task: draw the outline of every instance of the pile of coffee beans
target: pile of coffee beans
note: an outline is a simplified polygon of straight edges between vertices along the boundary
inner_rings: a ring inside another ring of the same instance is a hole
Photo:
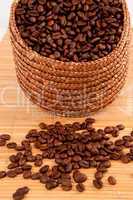
[[[124,18],[123,9],[121,1],[117,0],[52,0],[20,0],[18,3],[15,14],[16,18],[16,23],[20,33],[25,43],[35,51],[44,56],[48,57],[62,61],[68,62],[70,61],[79,62],[83,61],[84,62],[95,60],[103,57],[107,55],[115,48],[119,41],[123,30],[123,24]]]
[[[28,132],[24,140],[18,145],[16,142],[0,143],[3,147],[5,144],[8,149],[13,149],[17,152],[12,155],[10,155],[9,160],[10,162],[5,171],[0,171],[0,179],[7,177],[14,178],[19,175],[22,175],[24,179],[38,180],[42,184],[44,184],[45,188],[49,190],[53,189],[59,186],[65,191],[70,191],[73,187],[73,180],[76,184],[77,191],[82,192],[88,187],[83,184],[87,181],[87,177],[85,173],[81,173],[80,169],[84,169],[95,168],[96,170],[92,183],[95,188],[100,189],[104,186],[103,179],[105,174],[111,166],[111,160],[119,160],[123,163],[128,163],[133,161],[133,130],[130,135],[120,136],[120,131],[124,129],[124,125],[120,124],[116,126],[107,126],[103,129],[98,129],[94,128],[95,118],[86,118],[84,122],[80,123],[79,122],[75,122],[71,124],[61,124],[61,122],[57,122],[53,124],[48,125],[43,122],[39,124],[39,129],[33,129]],[[14,200],[18,200],[24,198],[25,194],[30,190],[24,187],[24,189],[20,189],[13,194]],[[108,183],[111,185],[115,185],[117,182],[113,176],[108,176]],[[52,159],[55,163],[52,167],[45,163],[45,159]],[[7,141],[11,136],[4,134],[0,136],[1,140]],[[38,172],[33,172],[32,167],[34,166],[38,168]],[[32,154],[34,149],[38,150],[36,154]],[[125,149],[129,151],[125,153]]]

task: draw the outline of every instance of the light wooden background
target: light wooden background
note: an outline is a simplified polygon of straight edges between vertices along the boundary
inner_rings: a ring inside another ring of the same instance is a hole
[[[63,118],[54,116],[42,110],[28,101],[23,94],[18,85],[16,79],[14,62],[13,64],[11,49],[8,34],[0,44],[0,133],[10,133],[12,136],[12,140],[16,141],[19,143],[24,136],[30,128],[36,128],[39,122],[43,121],[47,123],[52,123],[58,120],[60,120],[64,123],[72,122],[76,120],[79,121],[83,121],[83,118],[78,119],[70,118]],[[42,185],[36,181],[31,181],[23,180],[20,175],[17,179],[11,179],[7,178],[0,181],[0,200],[8,200],[12,199],[11,194],[19,187],[26,185],[30,187],[31,191],[26,199],[29,200],[68,200],[72,197],[72,200],[95,200],[99,199],[106,200],[133,200],[133,163],[127,165],[117,162],[113,162],[112,167],[107,174],[104,179],[105,185],[102,190],[98,191],[92,187],[92,182],[94,170],[85,170],[88,176],[88,180],[86,183],[86,191],[80,195],[73,187],[73,191],[69,192],[64,192],[59,188],[55,190],[50,191],[46,191],[43,185]],[[94,115],[97,120],[95,127],[103,127],[106,125],[115,125],[120,122],[125,124],[127,128],[122,134],[127,134],[132,130],[133,126],[133,42],[130,49],[130,58],[128,78],[125,86],[118,98],[111,104],[102,111]],[[0,171],[7,166],[8,162],[8,157],[11,153],[5,148],[0,146]],[[107,175],[112,175],[116,176],[118,182],[117,186],[109,186],[107,182]]]

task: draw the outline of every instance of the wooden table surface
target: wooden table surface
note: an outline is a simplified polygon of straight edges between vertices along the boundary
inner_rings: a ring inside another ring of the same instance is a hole
[[[47,123],[52,123],[58,120],[60,120],[64,123],[74,122],[75,120],[79,121],[83,121],[83,118],[73,119],[75,118],[63,118],[52,115],[42,110],[28,101],[19,87],[16,80],[15,71],[15,67],[13,62],[11,49],[8,35],[8,33],[0,44],[0,129],[1,133],[10,133],[12,136],[12,140],[13,140],[19,143],[24,136],[30,128],[36,128],[39,122],[43,121]],[[26,199],[29,200],[69,200],[70,198],[73,200],[95,200],[99,199],[106,200],[133,200],[133,163],[125,165],[119,162],[112,162],[112,166],[109,170],[104,179],[105,184],[103,189],[99,191],[92,187],[92,182],[94,171],[93,169],[86,170],[86,174],[88,175],[88,180],[86,183],[86,190],[84,193],[80,194],[76,191],[75,186],[71,192],[65,192],[58,188],[54,190],[50,191],[46,191],[45,187],[37,181],[30,181],[25,180],[20,176],[14,179],[6,178],[0,181],[0,200],[10,200],[13,192],[19,187],[26,185],[30,187],[31,191],[28,195]],[[97,127],[103,127],[106,125],[115,125],[121,122],[125,124],[127,128],[123,132],[122,134],[127,134],[132,130],[133,126],[133,41],[132,43],[130,50],[129,71],[127,81],[125,86],[116,100],[102,111],[99,112],[94,115],[97,121],[95,125]],[[8,150],[4,147],[0,147],[0,170],[6,167],[8,163],[8,156],[15,151]],[[117,179],[118,184],[115,186],[108,186],[107,179],[108,175],[114,175]],[[47,160],[45,163],[49,163]]]

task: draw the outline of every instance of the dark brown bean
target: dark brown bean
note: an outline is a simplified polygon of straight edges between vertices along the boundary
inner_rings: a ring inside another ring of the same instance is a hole
[[[49,180],[45,185],[46,189],[49,190],[56,188],[58,186],[58,182],[57,181],[52,179],[53,180]]]
[[[6,177],[6,172],[4,171],[0,171],[0,179],[1,179],[5,177]]]
[[[40,178],[40,173],[36,172],[37,173],[33,173],[31,176],[31,179],[34,180],[39,180]]]
[[[125,128],[126,127],[122,124],[119,124],[118,126],[117,124],[117,128],[120,130],[124,130]]]
[[[28,179],[31,178],[32,174],[31,170],[27,170],[23,172],[23,177],[24,179]]]
[[[41,167],[39,171],[41,172],[39,173],[43,173],[41,174],[48,172],[49,168],[49,165],[43,165],[45,166]]]
[[[27,187],[24,187],[17,189],[15,193],[13,195],[13,199],[16,200],[20,200],[24,199],[25,195],[29,192],[29,188]]]
[[[101,171],[97,171],[95,174],[95,179],[102,179],[103,177],[103,173]]]
[[[9,143],[7,144],[7,148],[11,149],[15,149],[17,146],[18,145],[14,142]]]
[[[5,140],[10,140],[11,136],[8,134],[2,134],[1,136],[0,134],[0,139]]]
[[[83,183],[78,183],[76,186],[77,191],[79,192],[83,192],[85,189],[85,187]]]
[[[80,183],[82,183],[86,181],[87,180],[87,176],[79,171],[77,170],[73,172],[73,177],[75,182]]]
[[[12,178],[16,177],[17,175],[16,171],[14,170],[8,170],[7,173],[7,177]]]
[[[109,176],[108,179],[109,184],[112,185],[116,185],[117,181],[116,180],[113,176]]]
[[[0,146],[5,146],[6,144],[6,140],[0,139]]]
[[[103,182],[99,179],[95,179],[94,181],[93,179],[93,184],[95,188],[100,189],[103,187]]]

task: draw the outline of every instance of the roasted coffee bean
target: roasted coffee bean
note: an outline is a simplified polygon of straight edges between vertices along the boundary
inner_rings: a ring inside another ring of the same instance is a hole
[[[23,172],[23,177],[24,179],[28,179],[31,178],[32,174],[31,170],[27,170]]]
[[[6,167],[9,169],[13,169],[17,167],[18,167],[18,163],[11,163]]]
[[[90,165],[89,161],[88,161],[83,160],[79,161],[79,166],[83,168],[89,168],[90,166]]]
[[[128,155],[127,154],[123,154],[122,156],[121,154],[121,161],[124,163],[129,163],[130,161],[130,159]]]
[[[12,178],[16,177],[17,175],[16,171],[14,170],[8,170],[7,173],[7,177]]]
[[[39,124],[39,127],[42,129],[47,129],[47,125],[46,124],[42,122],[42,123]]]
[[[126,127],[122,124],[119,124],[118,126],[117,124],[117,128],[120,130],[124,130],[125,128]]]
[[[49,178],[47,174],[42,174],[44,175],[40,175],[40,182],[44,184],[48,182]]]
[[[18,145],[14,142],[9,143],[7,144],[7,148],[11,149],[15,149],[17,146]]]
[[[102,179],[103,177],[103,173],[101,171],[97,171],[95,174],[95,179]]]
[[[12,163],[18,163],[18,162],[20,158],[17,154],[15,155],[13,155],[9,156],[9,161]]]
[[[62,175],[61,182],[61,187],[64,191],[68,191],[72,190],[72,184],[71,177],[67,176],[69,177],[65,176],[63,177]]]
[[[24,171],[27,170],[31,170],[32,169],[32,165],[28,164],[26,164],[22,166],[22,168]]]
[[[85,187],[83,183],[78,183],[76,186],[77,191],[79,192],[83,192],[85,189]]]
[[[23,169],[21,167],[17,167],[15,170],[15,171],[18,175],[23,173]]]
[[[29,190],[29,188],[27,187],[23,187],[18,189],[17,189],[15,193],[13,195],[13,199],[16,200],[20,200],[24,199],[25,195],[28,194]]]
[[[6,177],[6,172],[4,171],[0,171],[0,179],[1,179],[5,177]]]
[[[38,167],[42,166],[43,162],[40,158],[39,160],[36,160],[34,164],[35,164],[36,167]]]
[[[113,133],[114,129],[115,128],[111,127],[107,126],[109,127],[105,127],[104,132],[108,134]]]
[[[40,173],[39,172],[35,172],[37,173],[33,173],[31,176],[31,179],[34,180],[39,180],[40,178]]]
[[[6,144],[6,140],[0,139],[0,146],[5,146]]]
[[[50,179],[45,185],[46,189],[49,190],[56,188],[58,186],[58,182],[56,180],[52,179]]]
[[[100,189],[103,187],[103,182],[99,179],[95,179],[94,181],[93,179],[93,184],[95,188]]]
[[[14,149],[17,151],[23,151],[24,150],[24,146],[20,145],[19,145]]]
[[[112,185],[116,185],[117,181],[116,180],[113,176],[109,176],[108,179],[109,184]]]
[[[1,136],[0,134],[0,139],[3,140],[10,140],[11,136],[8,134],[2,134]]]
[[[43,174],[47,172],[48,172],[49,168],[49,165],[44,165],[44,166],[40,168],[39,172]]]
[[[69,1],[62,3],[62,1],[57,2],[55,1],[50,2],[37,0],[31,1],[27,1],[23,4],[23,0],[20,0],[17,5],[15,15],[16,23],[22,38],[28,46],[42,55],[53,59],[57,59],[63,61],[85,62],[98,59],[105,56],[111,52],[117,45],[121,37],[123,29],[124,15],[122,3],[117,0],[105,2],[104,0],[98,1],[92,0],[90,4],[86,1]],[[95,119],[88,118],[89,123],[93,123]],[[110,34],[106,33],[110,32]]]
[[[82,183],[86,181],[87,180],[87,176],[79,171],[77,170],[73,172],[73,177],[75,182],[80,183]]]

